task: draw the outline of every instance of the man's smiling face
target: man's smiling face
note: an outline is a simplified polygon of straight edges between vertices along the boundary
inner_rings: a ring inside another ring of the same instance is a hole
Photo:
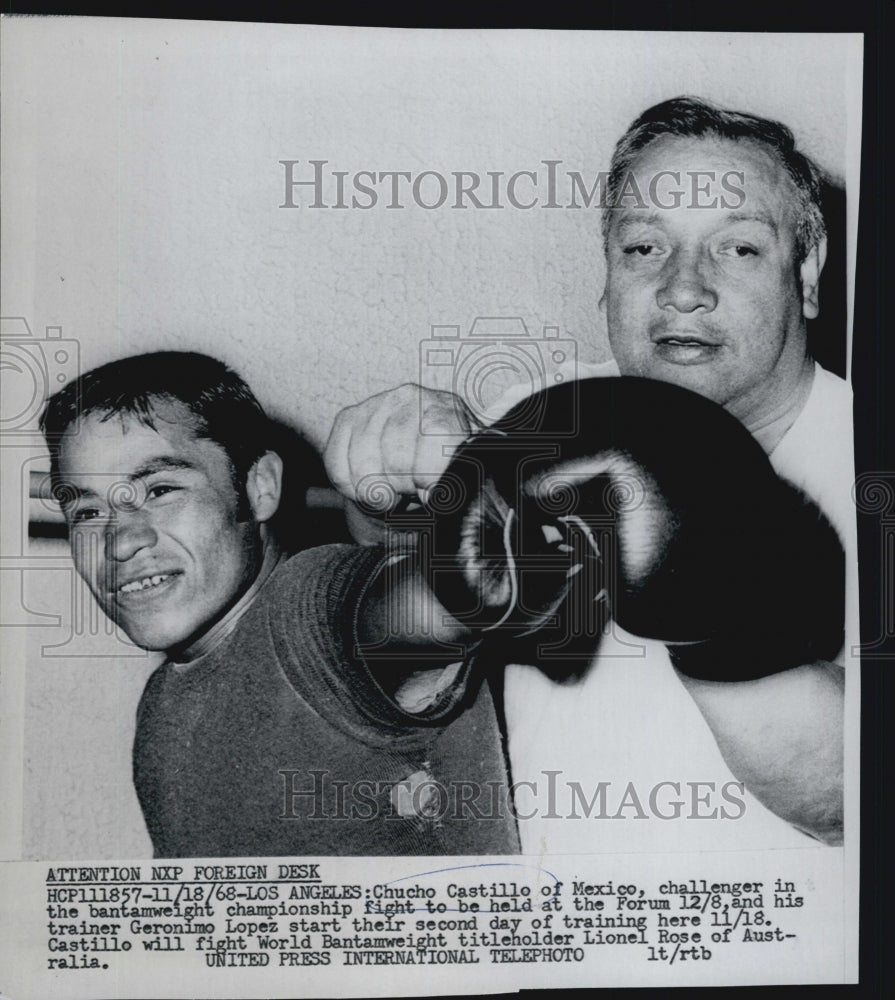
[[[601,306],[606,312],[610,345],[622,374],[644,376],[688,387],[728,408],[747,425],[783,404],[807,365],[805,319],[816,314],[816,287],[822,262],[814,252],[801,265],[796,255],[797,189],[782,166],[759,143],[713,138],[666,137],[653,140],[630,165],[639,191],[649,192],[651,181],[663,171],[680,172],[688,193],[675,208],[633,206],[629,198],[611,212],[607,244],[607,279]],[[715,179],[694,199],[687,174],[693,171],[713,172]],[[733,197],[720,181],[733,170],[745,196]],[[666,192],[657,200],[673,205]]]
[[[152,414],[155,430],[126,413],[103,420],[103,414],[87,414],[65,433],[57,462],[75,563],[103,610],[142,648],[165,651],[194,640],[225,614],[257,574],[261,549],[260,527],[254,519],[237,520],[239,505],[230,460],[221,445],[195,435],[195,420],[182,403],[156,400]]]

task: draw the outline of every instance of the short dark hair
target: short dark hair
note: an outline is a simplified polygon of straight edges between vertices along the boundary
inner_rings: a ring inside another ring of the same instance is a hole
[[[649,143],[665,135],[696,138],[708,135],[738,141],[749,141],[761,144],[776,158],[792,180],[798,192],[800,210],[796,231],[796,252],[800,263],[826,234],[822,205],[823,174],[810,158],[796,150],[794,135],[788,127],[779,122],[745,113],[719,108],[700,98],[681,96],[657,104],[644,111],[629,127],[616,144],[611,161],[602,219],[604,243],[607,247],[611,218],[611,209],[634,159]]]
[[[111,362],[81,375],[49,398],[40,422],[51,455],[51,480],[55,488],[59,484],[58,459],[63,435],[75,421],[88,414],[99,414],[103,422],[119,414],[128,414],[146,426],[156,430],[154,403],[160,402],[182,402],[194,419],[196,436],[213,440],[224,449],[233,466],[235,487],[244,487],[249,469],[268,449],[271,436],[270,424],[260,404],[244,380],[221,361],[200,353],[165,351],[134,356]]]

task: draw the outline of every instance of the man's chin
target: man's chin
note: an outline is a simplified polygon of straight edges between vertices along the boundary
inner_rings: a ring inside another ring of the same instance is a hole
[[[130,621],[125,617],[119,617],[118,624],[133,644],[149,652],[166,652],[186,642],[194,631],[187,627],[179,628],[173,627],[170,621],[163,623],[151,623]]]
[[[177,645],[178,641],[171,641],[166,637],[149,634],[145,634],[138,630],[129,630],[125,627],[123,627],[126,634],[132,643],[138,647],[149,652],[165,652]]]

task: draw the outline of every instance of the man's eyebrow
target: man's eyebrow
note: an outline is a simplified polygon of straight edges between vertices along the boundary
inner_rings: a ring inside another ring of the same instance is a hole
[[[643,213],[635,209],[626,209],[611,228],[623,232],[640,226],[663,225],[665,221],[665,216],[662,212],[654,211]],[[753,222],[767,226],[776,235],[779,230],[777,223],[773,216],[768,213],[758,211],[748,212],[732,211],[723,217],[722,226],[724,227],[740,223]]]
[[[75,503],[89,497],[95,497],[99,495],[97,491],[87,488],[78,487],[68,481],[61,481],[53,491],[60,507],[64,510]]]
[[[661,224],[665,221],[662,214],[656,211],[652,211],[644,214],[639,210],[635,209],[625,208],[620,216],[615,217],[618,220],[612,228],[621,229],[629,229],[636,226]]]
[[[742,212],[734,211],[730,215],[725,217],[725,225],[730,225],[743,222],[754,222],[765,225],[776,234],[779,232],[776,220],[770,214],[762,212]]]
[[[147,477],[161,471],[180,470],[192,470],[196,468],[196,464],[186,459],[163,455],[151,458],[146,461],[137,469],[126,477],[129,481]]]

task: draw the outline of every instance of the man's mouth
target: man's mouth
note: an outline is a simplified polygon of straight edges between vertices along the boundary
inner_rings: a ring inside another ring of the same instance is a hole
[[[700,335],[687,332],[667,332],[653,338],[657,353],[664,359],[676,364],[698,364],[712,359],[720,349],[721,345]]]
[[[179,574],[171,572],[147,575],[142,577],[130,579],[116,588],[115,595],[126,596],[148,592],[154,592]]]

